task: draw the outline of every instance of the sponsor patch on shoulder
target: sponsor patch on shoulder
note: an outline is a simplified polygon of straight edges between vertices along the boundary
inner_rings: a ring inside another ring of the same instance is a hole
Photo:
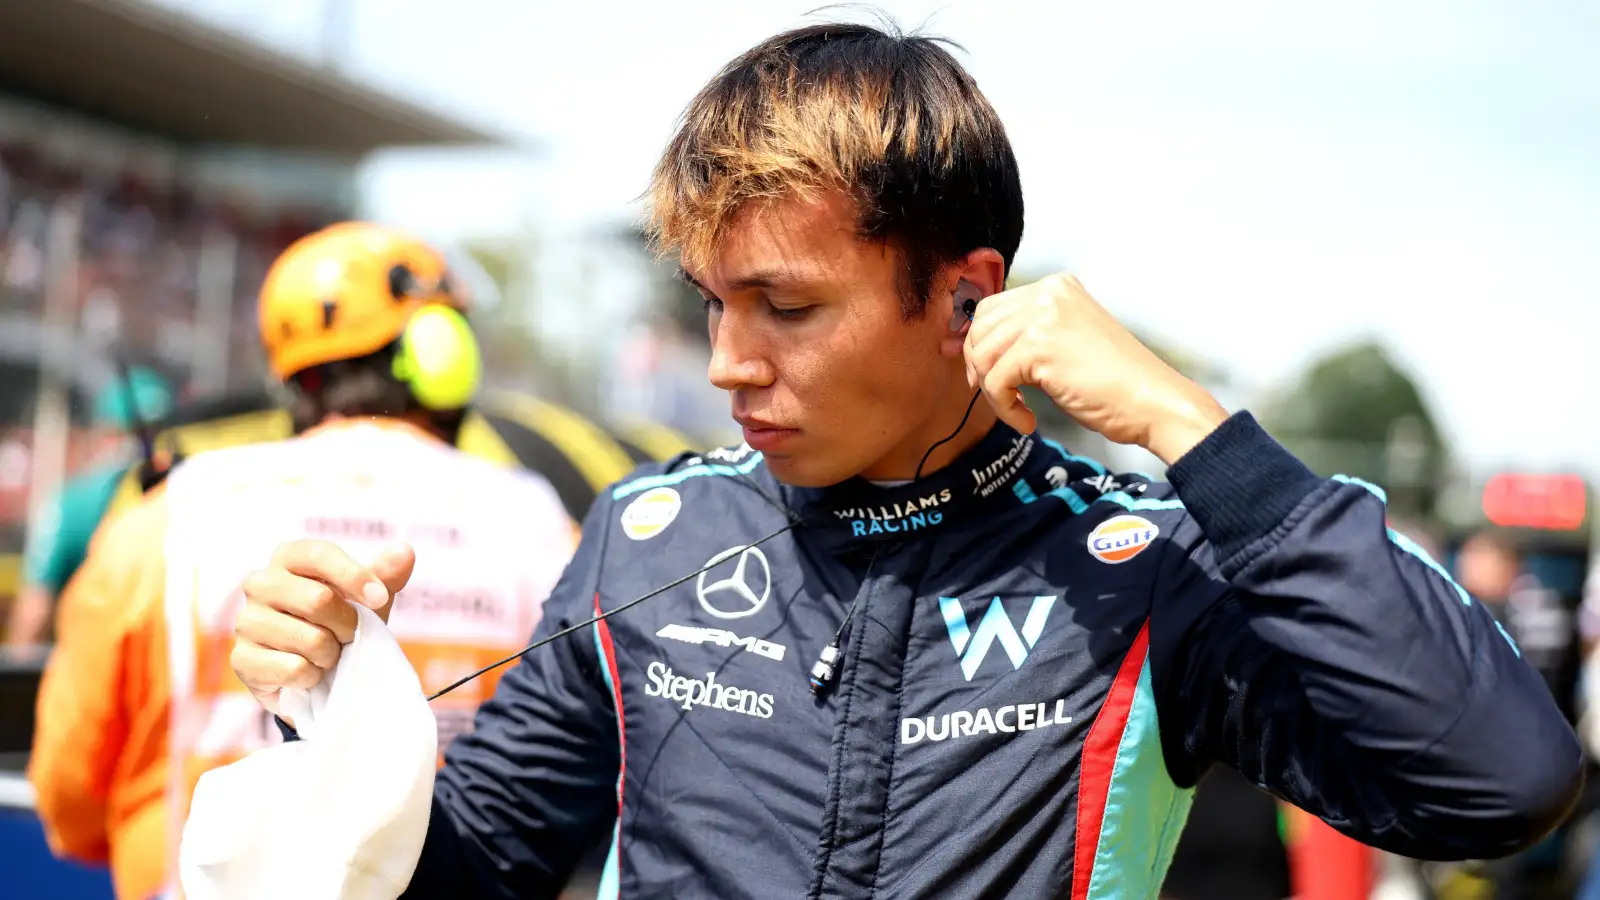
[[[631,539],[638,541],[649,539],[659,534],[673,522],[682,508],[682,500],[678,491],[670,487],[658,487],[643,492],[626,507],[621,516],[621,525],[626,535]]]
[[[1087,548],[1094,557],[1107,564],[1118,564],[1133,558],[1150,546],[1159,534],[1159,527],[1143,517],[1132,515],[1119,515],[1104,521],[1093,530],[1087,538]]]

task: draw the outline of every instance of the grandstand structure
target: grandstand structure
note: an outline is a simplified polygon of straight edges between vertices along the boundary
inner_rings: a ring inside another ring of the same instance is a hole
[[[356,165],[372,151],[394,146],[499,144],[501,138],[205,24],[192,16],[141,0],[8,0],[0,5],[0,606],[13,594],[27,508],[95,453],[84,429],[90,397],[114,378],[113,355],[157,367],[191,395],[253,386],[260,368],[252,310],[255,290],[275,254],[300,234],[353,213]]]

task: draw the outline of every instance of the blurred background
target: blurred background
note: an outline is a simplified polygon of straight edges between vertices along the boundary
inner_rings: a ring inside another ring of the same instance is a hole
[[[1007,124],[1022,168],[1029,212],[1014,283],[1069,270],[1159,353],[1235,408],[1248,407],[1319,472],[1358,475],[1387,489],[1394,526],[1459,573],[1466,539],[1488,529],[1511,550],[1517,582],[1503,600],[1548,652],[1551,686],[1577,718],[1600,427],[1592,402],[1600,311],[1594,273],[1600,250],[1600,5],[1572,3],[1350,2],[1318,5],[887,0],[874,5],[900,22],[950,37]],[[471,287],[491,385],[550,399],[601,421],[650,419],[705,447],[737,441],[724,398],[704,381],[708,351],[699,302],[645,248],[636,224],[649,169],[688,99],[725,61],[771,33],[814,19],[811,3],[451,0],[0,0],[0,608],[16,593],[31,512],[120,440],[96,418],[94,401],[128,364],[159,371],[182,404],[263,402],[267,383],[255,333],[254,295],[269,261],[295,237],[353,216],[404,226],[448,247]],[[1239,867],[1279,879],[1260,896],[1314,895],[1288,883],[1294,831],[1266,796],[1235,784],[1210,833],[1222,849],[1185,839],[1172,897],[1257,897],[1213,878],[1227,856],[1267,851]],[[26,782],[0,781],[0,868],[36,872],[39,896],[108,896],[101,874],[52,862],[27,814]],[[1400,896],[1495,896],[1472,871],[1437,872],[1357,854],[1341,865],[1369,868],[1360,890]],[[24,767],[37,664],[10,658],[0,690],[0,760],[11,773]],[[1550,857],[1548,896],[1573,896],[1594,840],[1577,822]],[[1083,434],[1057,415],[1044,427],[1077,451],[1159,475],[1154,458]]]

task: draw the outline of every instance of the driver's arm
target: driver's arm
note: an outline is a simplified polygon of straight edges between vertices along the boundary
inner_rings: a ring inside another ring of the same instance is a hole
[[[1388,529],[1382,491],[1357,481],[1318,478],[1246,417],[1236,416],[1168,471],[1190,515],[1165,547],[1150,634],[1150,658],[1169,769],[1180,782],[1193,783],[1206,762],[1219,761],[1362,842],[1416,859],[1466,859],[1504,856],[1537,842],[1571,810],[1583,783],[1583,753],[1545,684],[1489,614],[1420,549]]]

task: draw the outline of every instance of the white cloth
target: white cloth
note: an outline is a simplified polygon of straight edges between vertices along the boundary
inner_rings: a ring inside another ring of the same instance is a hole
[[[200,778],[183,833],[179,862],[181,885],[187,900],[282,900],[392,900],[402,893],[412,877],[426,835],[437,759],[437,726],[417,677],[389,630],[372,611],[359,606],[356,638],[344,648],[335,670],[310,692],[284,690],[280,709],[294,722],[302,739],[262,749],[228,766],[209,771]]]

